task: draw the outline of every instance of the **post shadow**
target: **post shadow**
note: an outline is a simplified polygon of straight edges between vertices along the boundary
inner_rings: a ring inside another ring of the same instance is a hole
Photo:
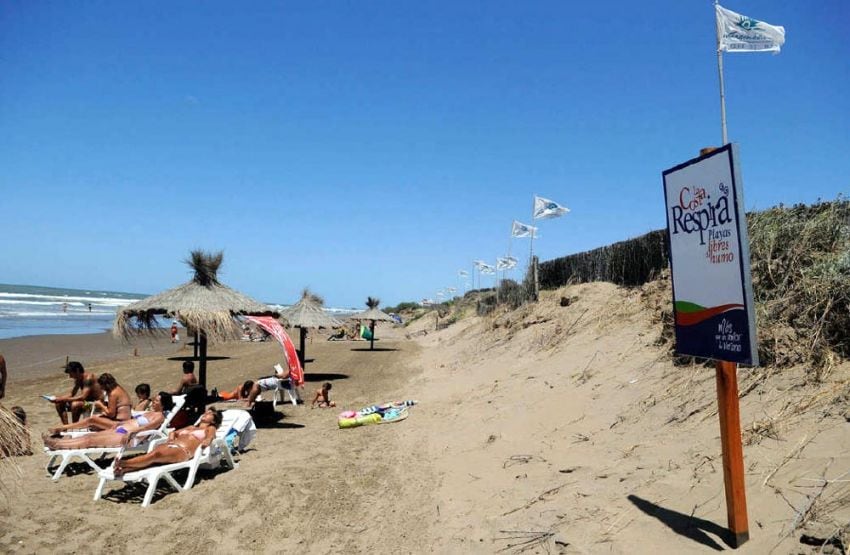
[[[372,349],[368,348],[352,348],[351,351],[356,352],[387,352],[396,351],[399,349],[393,348],[382,348],[377,348]]]
[[[703,545],[718,551],[725,549],[711,538],[708,533],[718,537],[728,546],[734,547],[729,530],[713,522],[665,508],[634,495],[626,496],[638,509],[662,522],[675,532]]]
[[[304,378],[305,382],[319,382],[341,380],[349,378],[349,375],[340,373],[332,373],[326,372],[324,373],[319,372],[315,373],[305,373]]]
[[[199,358],[194,356],[189,355],[187,356],[178,356],[168,357],[167,360],[172,361],[189,361],[196,362],[200,360]],[[207,356],[206,361],[224,360],[228,360],[232,357],[226,356]]]

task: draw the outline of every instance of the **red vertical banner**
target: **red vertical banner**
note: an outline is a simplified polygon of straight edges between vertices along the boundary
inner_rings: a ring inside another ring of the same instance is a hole
[[[300,386],[304,385],[304,373],[294,344],[289,336],[281,325],[275,318],[267,316],[245,316],[249,321],[253,322],[272,335],[281,345],[283,349],[286,361],[290,371],[290,378],[295,385]]]

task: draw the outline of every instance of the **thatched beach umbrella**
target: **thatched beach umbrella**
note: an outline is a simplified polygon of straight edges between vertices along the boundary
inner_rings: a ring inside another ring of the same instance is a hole
[[[350,316],[349,318],[355,320],[369,320],[371,336],[370,341],[370,350],[374,349],[375,326],[377,321],[387,321],[394,322],[395,320],[390,316],[377,308],[380,303],[380,299],[368,297],[366,303],[368,310]]]
[[[300,328],[300,344],[299,355],[302,368],[304,368],[306,361],[305,349],[308,329],[313,328],[317,329],[339,327],[342,323],[329,315],[322,309],[323,299],[305,289],[300,300],[295,304],[281,312],[280,319],[285,321],[290,326]]]
[[[279,312],[240,293],[219,282],[216,275],[224,257],[221,252],[213,254],[198,250],[190,252],[190,259],[185,261],[194,271],[193,279],[182,285],[136,302],[119,309],[113,328],[113,334],[127,339],[141,333],[157,333],[165,331],[158,327],[155,317],[159,315],[180,321],[186,329],[194,331],[199,348],[199,382],[206,387],[207,341],[222,341],[240,338],[241,331],[236,318],[243,315],[279,317]]]

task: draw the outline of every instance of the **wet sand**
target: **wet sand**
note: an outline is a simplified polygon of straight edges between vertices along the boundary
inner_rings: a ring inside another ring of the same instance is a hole
[[[133,357],[134,353],[139,356],[167,356],[183,354],[191,352],[191,348],[183,344],[172,344],[165,333],[160,336],[136,340],[131,344],[114,337],[110,332],[94,334],[74,334],[33,336],[0,340],[0,351],[6,359],[9,373],[8,381],[12,383],[53,376],[63,377],[65,359],[81,361],[85,367],[102,365],[114,361]]]

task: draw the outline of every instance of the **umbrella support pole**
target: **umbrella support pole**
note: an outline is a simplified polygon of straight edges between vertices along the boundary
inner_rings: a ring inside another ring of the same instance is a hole
[[[205,333],[201,332],[198,334],[200,335],[198,343],[199,343],[199,383],[206,389],[206,374],[207,352],[207,338]]]
[[[370,350],[374,350],[374,343],[375,329],[376,321],[372,320],[370,324],[370,330],[371,334],[370,341]]]
[[[306,361],[305,346],[306,348],[306,338],[308,331],[305,327],[300,327],[300,338],[299,342],[300,344],[299,357],[302,369],[304,369]]]
[[[200,333],[196,330],[194,334],[193,355],[193,356],[196,360],[198,358],[199,350]]]

